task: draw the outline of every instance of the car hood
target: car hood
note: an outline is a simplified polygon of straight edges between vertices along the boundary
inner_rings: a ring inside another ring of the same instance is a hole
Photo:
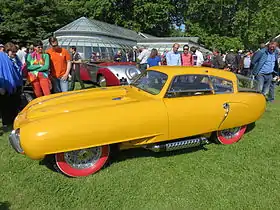
[[[145,96],[137,96],[137,94],[128,94],[129,91],[134,91],[130,88],[128,88],[121,86],[116,87],[96,88],[86,90],[69,92],[65,93],[56,94],[39,98],[33,101],[23,110],[21,114],[25,115],[25,119],[28,119],[28,121],[45,117],[51,117],[52,115],[63,114],[71,112],[75,112],[81,110],[102,108],[110,106],[113,107],[122,104],[136,102]]]

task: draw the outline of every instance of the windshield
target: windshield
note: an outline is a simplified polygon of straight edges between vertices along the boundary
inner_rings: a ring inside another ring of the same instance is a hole
[[[135,80],[131,85],[145,91],[154,95],[155,95],[159,94],[167,80],[168,76],[166,74],[156,71],[150,70],[144,72],[135,79]]]
[[[241,92],[258,92],[258,82],[253,78],[246,77],[242,75],[238,74],[235,76],[237,76],[238,86],[238,91]]]

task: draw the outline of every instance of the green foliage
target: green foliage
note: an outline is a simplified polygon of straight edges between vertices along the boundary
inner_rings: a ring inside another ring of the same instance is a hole
[[[194,0],[156,0],[152,1],[148,0],[36,0],[0,0],[1,9],[0,14],[0,39],[7,41],[20,41],[27,42],[37,39],[43,39],[59,28],[82,16],[92,18],[121,26],[137,31],[148,33],[157,36],[199,36],[202,44],[211,49],[216,48],[223,50],[245,48],[257,48],[261,42],[265,42],[279,34],[280,22],[280,1],[272,0],[261,0],[257,1],[251,0],[202,0],[198,1]],[[185,23],[186,29],[184,33],[173,26],[180,26]]]
[[[77,17],[71,17],[72,13],[67,10],[67,5],[66,1],[58,0],[39,0],[35,1],[13,0],[8,1],[0,0],[0,3],[2,7],[1,12],[1,20],[4,21],[0,23],[0,35],[3,40],[9,41],[9,40],[17,42],[28,42],[32,41],[36,39],[41,39],[48,35],[62,25],[66,23],[75,19]]]
[[[249,0],[244,1],[238,0],[202,0],[198,1],[194,0],[188,0],[189,4],[188,9],[185,13],[187,28],[187,35],[196,35],[200,36],[203,43],[210,48],[219,46],[224,43],[221,49],[223,48],[227,49],[232,48],[238,49],[243,47],[250,48],[257,48],[261,42],[265,42],[279,34],[280,23],[279,18],[280,2],[273,0],[261,0],[257,1]],[[201,35],[197,34],[202,31]]]
[[[158,36],[166,36],[170,34],[170,27],[172,22],[176,22],[177,20],[173,20],[171,14],[175,11],[176,7],[171,4],[169,0],[157,0],[153,1],[145,0],[124,1],[114,0],[105,0],[103,1],[87,1],[85,5],[87,9],[87,16],[104,21],[110,23],[116,24],[136,31],[140,31],[152,34]]]

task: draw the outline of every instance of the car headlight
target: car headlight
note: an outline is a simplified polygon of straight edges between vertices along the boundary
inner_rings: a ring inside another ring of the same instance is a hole
[[[10,135],[9,138],[10,143],[16,152],[21,153],[23,154],[24,152],[22,148],[21,149],[20,140],[20,129],[15,129],[17,130],[13,130]]]
[[[128,70],[127,68],[126,74],[129,79],[131,79],[140,74],[140,73],[137,69],[133,68],[129,68]]]

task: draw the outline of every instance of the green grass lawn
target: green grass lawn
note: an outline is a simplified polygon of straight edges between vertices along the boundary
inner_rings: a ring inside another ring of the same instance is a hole
[[[94,175],[83,178],[68,178],[51,170],[39,161],[33,161],[22,155],[18,154],[9,146],[6,134],[0,138],[0,209],[99,209],[207,209],[279,209],[280,203],[280,120],[280,101],[268,105],[265,115],[256,123],[256,127],[244,136],[240,142],[228,146],[212,144],[205,146],[206,150],[200,150],[193,152],[182,151],[159,154],[140,149],[121,152],[111,165]]]

